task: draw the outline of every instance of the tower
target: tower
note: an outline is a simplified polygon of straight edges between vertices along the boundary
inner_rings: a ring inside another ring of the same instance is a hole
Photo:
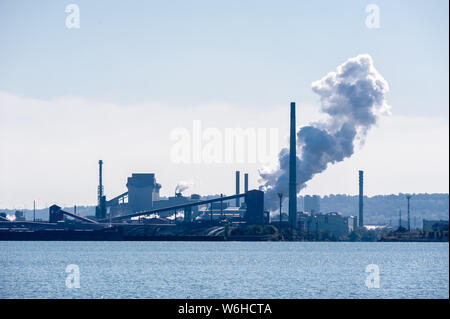
[[[244,176],[244,192],[248,192],[248,173],[245,173]]]
[[[411,231],[410,218],[410,203],[411,195],[407,195],[406,198],[407,196],[407,223],[408,231]]]
[[[99,163],[99,175],[98,196],[98,204],[96,208],[96,218],[99,219],[104,219],[106,216],[106,199],[103,193],[102,174],[102,169],[103,161],[99,159],[98,165]]]
[[[236,195],[240,193],[240,171],[236,171],[235,174],[235,187]],[[235,201],[235,205],[236,207],[240,207],[240,198],[236,198]]]
[[[289,223],[292,228],[297,228],[297,202],[296,163],[296,123],[295,106],[295,102],[291,102],[290,107],[290,140],[289,175]]]
[[[364,226],[363,217],[363,181],[363,171],[361,170],[359,170],[359,227],[363,227]]]

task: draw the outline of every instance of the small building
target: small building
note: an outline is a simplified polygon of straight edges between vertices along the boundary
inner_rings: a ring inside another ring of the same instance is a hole
[[[16,210],[15,213],[15,221],[25,221],[25,219],[23,211],[20,211]]]
[[[423,223],[423,230],[426,231],[448,231],[449,229],[449,221],[441,220],[425,220],[424,218]]]
[[[321,231],[336,236],[343,236],[347,235],[354,230],[355,221],[353,216],[344,216],[338,212],[332,212],[325,214],[310,214],[310,215],[303,213],[302,214],[299,219],[300,221],[299,226],[300,230],[308,232],[317,232]]]

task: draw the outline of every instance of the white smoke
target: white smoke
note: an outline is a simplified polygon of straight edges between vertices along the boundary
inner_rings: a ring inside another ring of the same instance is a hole
[[[182,193],[194,185],[195,184],[191,181],[181,181],[176,185],[175,192],[176,193]]]
[[[374,125],[381,114],[388,114],[390,107],[386,102],[385,96],[389,89],[388,84],[375,68],[370,55],[364,54],[348,60],[337,68],[336,72],[330,72],[320,80],[312,83],[312,90],[321,97],[321,112],[325,113],[330,116],[327,121],[315,123],[302,127],[297,133],[297,193],[306,186],[306,184],[314,175],[322,172],[331,164],[342,161],[353,155],[355,140],[362,145],[369,129]],[[289,169],[289,150],[285,148],[279,152],[279,169],[269,173],[260,173],[263,183],[261,189],[265,191],[265,204],[266,208],[273,211],[277,208],[278,192],[288,195]]]

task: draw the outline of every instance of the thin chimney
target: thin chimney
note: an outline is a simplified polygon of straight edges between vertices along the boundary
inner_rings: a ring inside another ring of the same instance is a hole
[[[235,176],[236,176],[235,180],[236,178],[236,194],[240,194],[240,171],[236,171]],[[236,207],[240,207],[240,198],[236,198],[235,202]]]
[[[363,227],[364,226],[363,217],[363,177],[363,172],[361,169],[359,172],[359,227]]]

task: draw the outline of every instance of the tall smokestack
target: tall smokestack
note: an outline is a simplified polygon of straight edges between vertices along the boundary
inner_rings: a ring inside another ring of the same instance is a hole
[[[323,172],[333,164],[343,161],[352,156],[357,145],[362,145],[368,133],[377,122],[382,114],[387,114],[390,108],[385,98],[389,89],[388,84],[375,68],[372,59],[369,55],[360,55],[348,60],[336,68],[336,72],[330,72],[320,80],[312,83],[312,90],[320,96],[320,112],[325,115],[322,120],[316,121],[301,127],[297,132],[297,147],[301,156],[297,156],[297,193],[304,189],[313,177]],[[261,170],[262,184],[261,189],[264,190],[265,208],[273,212],[278,211],[279,193],[284,193],[284,199],[288,194],[290,157],[289,146],[281,150],[278,157],[279,169],[268,172]]]
[[[244,176],[244,190],[246,194],[248,191],[248,173],[245,173]]]
[[[103,161],[99,160],[99,175],[98,196],[98,204],[96,208],[96,218],[98,219],[102,219],[106,217],[106,208],[105,203],[106,199],[103,192],[102,175],[102,169]]]
[[[359,170],[359,227],[363,227],[364,226],[363,217],[363,176],[363,171],[361,170]]]
[[[289,170],[289,221],[291,227],[296,228],[297,224],[297,197],[296,174],[296,125],[295,106],[295,102],[291,102],[290,107],[290,147]]]
[[[99,160],[99,178],[98,195],[98,202],[99,206],[100,206],[102,195],[103,197],[103,193],[102,176],[102,169],[103,161],[101,160]]]
[[[407,195],[407,221],[408,225],[407,223],[408,231],[412,230],[411,229],[410,220],[410,203],[411,195]]]
[[[236,171],[236,179],[235,177],[236,181],[236,194],[240,194],[240,171]],[[240,198],[236,198],[236,207],[240,207]]]

